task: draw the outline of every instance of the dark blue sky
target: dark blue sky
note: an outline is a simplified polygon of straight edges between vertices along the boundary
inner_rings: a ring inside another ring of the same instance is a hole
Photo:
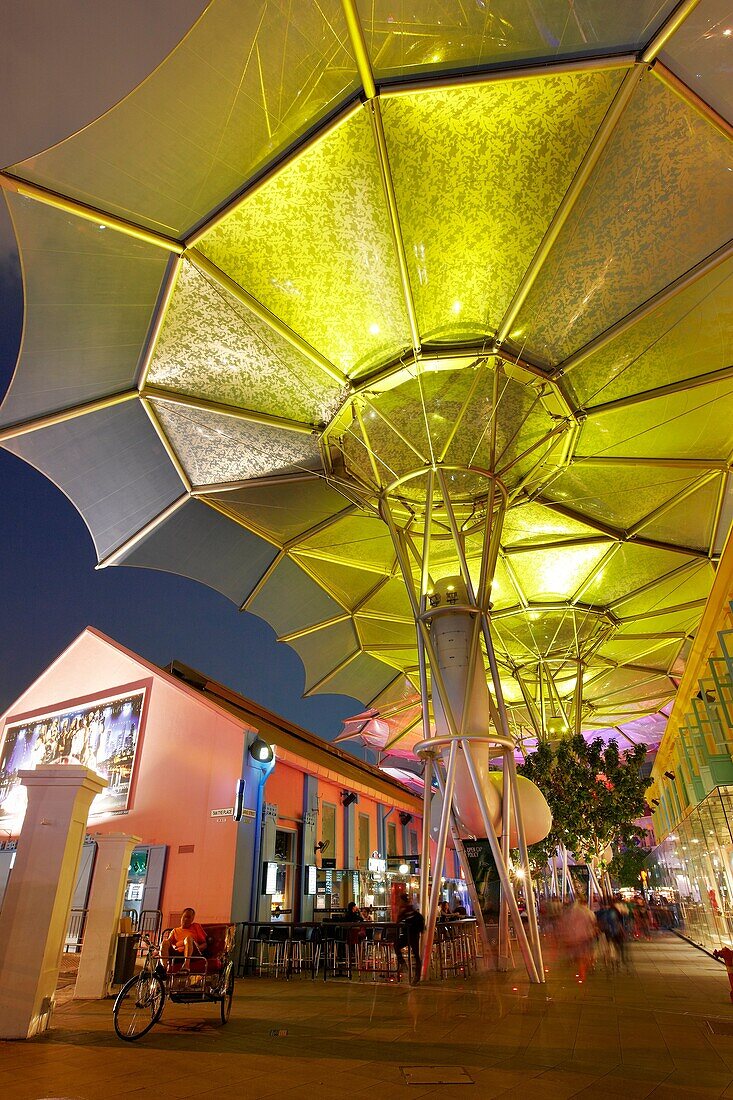
[[[0,447],[0,576],[2,580],[2,609],[0,625],[0,714],[84,627],[91,624],[158,665],[175,658],[193,666],[290,719],[329,739],[339,731],[342,718],[362,710],[360,703],[343,696],[325,695],[303,700],[304,670],[295,651],[277,642],[271,627],[255,616],[240,613],[226,598],[198,583],[164,573],[118,566],[95,572],[94,547],[82,519],[64,495],[37,471]],[[5,249],[0,254],[0,396],[5,393],[15,361],[22,322],[22,295],[17,255]],[[5,205],[0,198],[0,221],[8,221]],[[0,239],[7,238],[7,224],[0,226]]]

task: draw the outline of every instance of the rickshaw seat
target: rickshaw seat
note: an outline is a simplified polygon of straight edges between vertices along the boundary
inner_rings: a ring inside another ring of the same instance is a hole
[[[189,961],[190,974],[202,973],[209,974],[217,972],[222,969],[225,954],[232,950],[235,934],[235,925],[227,923],[212,923],[201,925],[207,936],[207,945],[205,951],[200,955],[193,955]],[[172,974],[178,973],[186,961],[180,956],[175,956],[168,959],[168,972]]]

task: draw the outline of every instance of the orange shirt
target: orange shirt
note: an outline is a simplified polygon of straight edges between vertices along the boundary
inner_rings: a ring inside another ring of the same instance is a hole
[[[207,942],[207,936],[202,926],[195,921],[188,928],[178,927],[173,930],[172,937],[174,943],[177,949],[182,950],[184,945],[184,941],[187,936],[191,936],[197,944],[200,949],[205,949]]]

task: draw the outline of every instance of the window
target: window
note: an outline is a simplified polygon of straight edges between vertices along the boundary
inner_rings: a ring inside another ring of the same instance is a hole
[[[409,830],[409,840],[410,850],[409,854],[414,855],[418,855],[418,836],[416,830]]]
[[[336,858],[336,805],[323,802],[322,806],[321,815],[321,835],[319,839],[328,842],[328,846],[325,850],[326,858],[332,859]]]
[[[359,821],[358,844],[358,866],[362,869],[366,869],[371,850],[370,845],[370,820],[368,814],[359,814]]]
[[[387,856],[398,856],[397,845],[397,831],[395,823],[388,822],[387,827]]]

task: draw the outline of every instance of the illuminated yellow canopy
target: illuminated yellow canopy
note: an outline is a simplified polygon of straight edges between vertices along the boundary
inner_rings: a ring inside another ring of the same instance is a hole
[[[498,472],[508,499],[491,593],[493,630],[509,711],[518,739],[568,712],[582,693],[582,728],[617,726],[669,703],[733,516],[733,280],[733,158],[723,25],[711,24],[712,5],[648,0],[622,6],[519,0],[491,3],[302,0],[299,4],[214,0],[180,45],[139,88],[87,128],[1,174],[24,265],[26,323],[18,367],[0,413],[0,441],[52,478],[80,509],[102,563],[163,568],[202,580],[268,621],[304,660],[307,692],[337,691],[406,715],[400,736],[418,725],[415,625],[389,532],[378,512],[379,492],[398,483],[404,524],[418,529],[426,491],[421,471],[438,465],[452,481],[470,569],[480,568],[481,470]],[[458,565],[447,544],[431,558],[435,577],[455,574]]]

